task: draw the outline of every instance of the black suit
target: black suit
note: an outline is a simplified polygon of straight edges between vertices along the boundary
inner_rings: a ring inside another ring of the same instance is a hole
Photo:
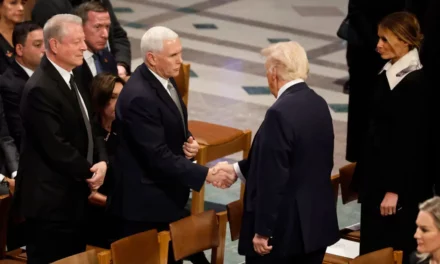
[[[184,208],[188,200],[190,189],[199,191],[203,185],[209,168],[193,163],[185,157],[182,146],[190,134],[187,129],[187,113],[184,103],[180,100],[184,116],[184,126],[179,110],[163,86],[143,63],[132,75],[119,96],[116,107],[116,118],[113,127],[120,140],[115,159],[115,185],[109,210],[124,221],[121,236],[126,236],[153,228],[166,229],[169,223],[182,218],[187,215]],[[175,81],[171,80],[175,87]]]
[[[106,50],[105,49],[101,51],[99,55],[98,55],[103,72],[108,72],[113,74],[117,76],[118,75],[117,64],[112,54]],[[83,60],[83,64],[75,69],[74,73],[79,74],[83,87],[90,92],[91,92],[91,84],[93,80],[93,75],[90,69],[90,68],[85,60]]]
[[[0,173],[6,176],[10,177],[13,172],[17,172],[18,168],[19,158],[19,153],[15,144],[14,139],[10,136],[8,126],[5,117],[3,107],[2,99],[0,96]]]
[[[339,238],[336,211],[330,177],[333,165],[334,138],[332,120],[327,103],[304,83],[299,83],[288,88],[268,110],[264,120],[255,136],[248,160],[239,161],[239,167],[246,180],[246,189],[244,203],[244,212],[239,244],[239,253],[247,256],[246,263],[321,263],[326,247],[336,242]],[[270,237],[273,248],[270,254],[263,257],[257,255],[254,250],[252,240],[256,233],[263,236]]]
[[[0,93],[3,99],[4,110],[10,133],[11,134],[19,150],[20,146],[22,129],[22,123],[20,115],[20,104],[22,92],[25,84],[29,78],[28,74],[24,70],[18,63],[14,60],[10,67],[6,70],[0,78]]]
[[[131,61],[131,49],[127,34],[120,24],[113,10],[110,0],[100,0],[104,7],[108,9],[111,20],[111,25],[109,37],[109,41],[111,52],[114,56],[116,61],[123,64],[127,71],[127,73],[130,73]],[[72,13],[74,8],[83,3],[90,0],[38,0],[36,3],[32,11],[32,20],[39,24],[42,27],[53,15],[64,13]]]
[[[84,213],[90,191],[85,180],[92,177],[91,164],[86,158],[88,149],[88,140],[86,127],[81,112],[79,104],[71,90],[59,73],[47,58],[43,57],[40,66],[25,85],[21,105],[21,114],[24,128],[22,142],[21,160],[17,178],[17,197],[23,216],[27,218],[29,240],[27,246],[29,263],[47,263],[83,251],[85,247],[82,225],[85,217]],[[103,138],[94,137],[95,161],[107,161]],[[78,89],[81,94],[91,119],[90,103],[83,88],[80,85]]]

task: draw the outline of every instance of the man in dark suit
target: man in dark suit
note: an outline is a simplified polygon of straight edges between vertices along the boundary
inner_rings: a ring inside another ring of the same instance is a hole
[[[7,161],[12,159],[12,165],[10,161],[6,171],[7,175],[11,175],[11,178],[5,178],[11,187],[15,187],[15,182],[14,178],[18,167],[18,151],[20,144],[22,125],[19,109],[22,91],[26,82],[38,66],[44,53],[43,32],[42,28],[34,23],[27,21],[16,25],[12,37],[15,50],[15,59],[7,70],[3,74],[0,78],[0,92],[3,104],[0,110],[4,110],[4,115],[1,119],[5,122],[1,129],[7,136],[10,150],[5,157]],[[16,223],[10,222],[8,228],[7,244],[9,249],[15,249],[24,245],[24,229],[22,224],[16,226]],[[6,142],[3,138],[1,142]]]
[[[109,207],[111,212],[122,220],[120,235],[122,237],[152,229],[165,230],[170,223],[188,215],[184,208],[188,200],[190,188],[198,192],[206,181],[228,186],[234,182],[233,176],[222,172],[213,174],[213,170],[191,162],[198,150],[197,142],[188,130],[187,119],[187,110],[176,88],[176,84],[173,78],[177,76],[182,62],[181,54],[182,48],[177,34],[166,27],[153,27],[146,32],[141,41],[141,49],[145,62],[136,69],[120,94],[116,106],[116,119],[113,125],[120,142],[115,156],[115,186]],[[190,259],[195,263],[209,263],[204,256],[199,254]],[[169,263],[174,263],[174,258],[170,254]]]
[[[119,76],[123,78],[130,74],[131,60],[131,49],[127,34],[120,24],[114,12],[110,0],[96,0],[99,2],[108,10],[111,20],[111,26],[109,30],[109,48],[117,63],[118,72]],[[36,3],[32,11],[32,20],[36,22],[42,27],[48,19],[57,14],[68,13],[72,13],[74,8],[78,7],[81,3],[90,2],[90,0],[38,0]]]
[[[26,221],[27,229],[27,249],[28,263],[48,263],[84,251],[86,246],[84,231],[85,208],[88,201],[88,196],[102,185],[107,167],[107,159],[103,138],[95,137],[93,131],[93,125],[90,121],[92,116],[90,102],[84,90],[77,82],[71,70],[83,63],[83,53],[86,48],[81,18],[73,15],[65,14],[52,17],[44,26],[44,39],[47,55],[43,57],[40,65],[25,85],[21,105],[21,115],[24,127],[19,168],[16,185],[17,202]]]
[[[84,63],[76,70],[80,72],[81,78],[85,88],[90,88],[93,77],[102,72],[109,72],[118,75],[117,64],[114,57],[106,48],[111,22],[110,16],[108,10],[99,1],[93,1],[91,2],[86,2],[82,4],[75,9],[75,15],[81,17],[83,22],[83,28],[85,36],[85,41],[87,45],[87,49],[84,53]]]
[[[14,140],[19,150],[20,148],[22,125],[19,108],[22,92],[25,84],[29,78],[40,64],[41,58],[44,54],[45,50],[43,38],[43,29],[35,23],[28,21],[15,25],[13,33],[13,43],[15,51],[15,60],[12,64],[3,74],[0,78],[0,93],[3,99],[5,116],[7,121],[10,133]]]
[[[321,264],[327,247],[336,242],[339,238],[337,217],[330,177],[333,165],[334,138],[332,120],[327,103],[305,84],[309,67],[307,57],[303,48],[297,42],[285,42],[272,45],[262,51],[263,55],[267,57],[266,66],[268,83],[272,94],[278,99],[268,110],[264,120],[255,136],[249,158],[233,165],[223,164],[216,165],[218,169],[234,172],[246,182],[243,217],[238,252],[246,256],[246,264],[263,263],[286,263]]]

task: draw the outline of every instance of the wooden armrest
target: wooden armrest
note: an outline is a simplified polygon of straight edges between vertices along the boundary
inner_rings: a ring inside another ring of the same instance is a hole
[[[169,243],[171,239],[169,231],[163,231],[158,233],[158,237],[160,252],[160,264],[167,264],[168,262],[168,257]]]

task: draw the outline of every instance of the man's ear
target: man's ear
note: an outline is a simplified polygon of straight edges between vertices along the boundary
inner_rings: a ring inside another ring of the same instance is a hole
[[[15,53],[20,57],[24,56],[23,55],[23,52],[24,46],[21,44],[17,44],[15,48]]]

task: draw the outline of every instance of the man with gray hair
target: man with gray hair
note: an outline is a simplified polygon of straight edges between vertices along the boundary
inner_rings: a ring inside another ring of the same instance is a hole
[[[269,108],[253,142],[248,159],[235,164],[219,163],[216,167],[219,171],[223,170],[235,174],[246,183],[243,217],[238,252],[246,257],[246,264],[274,263],[281,264],[287,263],[321,264],[327,247],[340,239],[333,192],[330,178],[333,165],[334,138],[332,120],[327,103],[303,82],[308,76],[309,66],[305,50],[297,42],[282,42],[270,46],[261,52],[267,59],[265,64],[267,78],[271,93],[277,98],[276,102]]]
[[[85,250],[84,222],[85,207],[88,201],[88,196],[102,185],[107,169],[107,158],[103,139],[93,136],[91,107],[87,94],[81,86],[77,85],[71,70],[83,63],[83,53],[86,48],[81,19],[77,16],[65,14],[53,16],[45,25],[43,31],[46,53],[39,66],[26,84],[22,94],[21,113],[24,129],[21,154],[16,184],[16,194],[21,213],[26,219],[27,251],[28,263],[46,264],[80,252]]]
[[[176,84],[173,78],[178,75],[182,62],[182,46],[178,35],[170,29],[163,27],[153,27],[144,34],[141,41],[141,49],[145,62],[136,69],[120,94],[116,106],[116,117],[113,126],[119,137],[119,144],[115,159],[115,165],[118,169],[115,176],[115,186],[110,205],[110,211],[122,220],[120,237],[124,237],[151,229],[163,230],[168,229],[169,223],[180,219],[190,214],[184,209],[189,197],[190,188],[199,192],[205,181],[215,183],[221,186],[230,186],[235,180],[234,175],[223,172],[215,173],[212,169],[196,164],[192,160],[198,152],[199,146],[188,129],[187,118],[187,110],[176,88]],[[189,259],[195,263],[210,263],[200,254]],[[170,254],[169,263],[174,263],[174,257]]]

